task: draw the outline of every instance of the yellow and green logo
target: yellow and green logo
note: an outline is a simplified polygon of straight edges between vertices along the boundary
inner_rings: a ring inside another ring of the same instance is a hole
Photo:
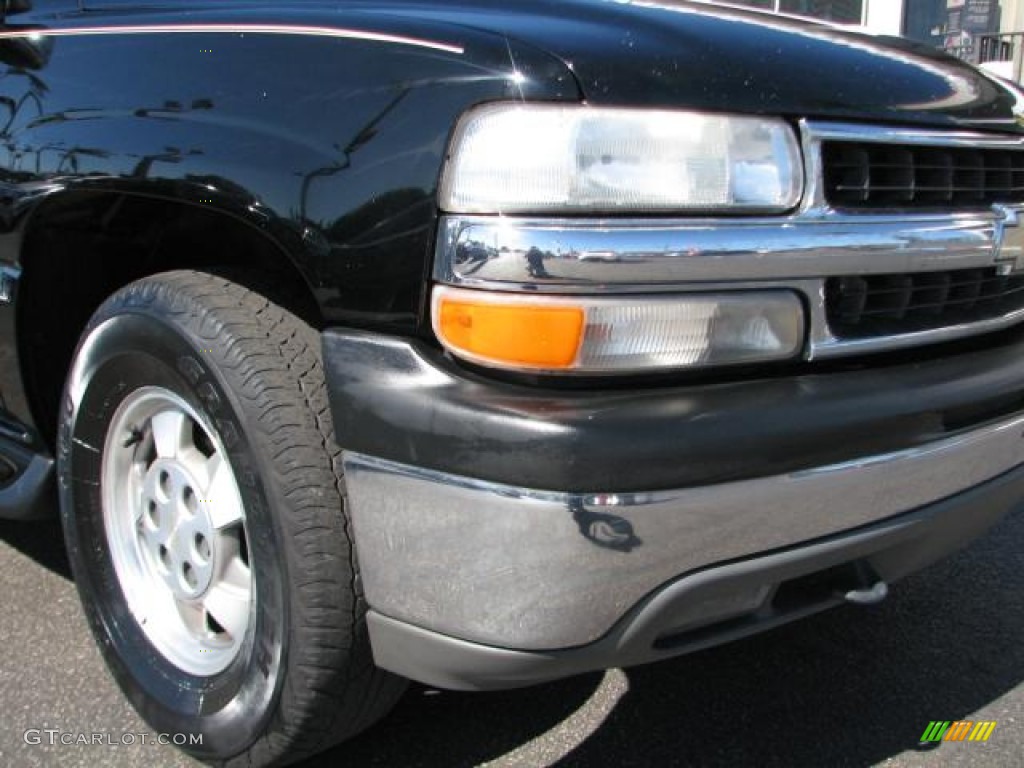
[[[928,725],[920,739],[920,743],[947,741],[974,741],[983,742],[988,740],[997,725],[997,721],[931,721]]]

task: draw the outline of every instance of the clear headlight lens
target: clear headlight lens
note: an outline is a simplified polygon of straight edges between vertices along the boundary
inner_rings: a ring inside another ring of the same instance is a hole
[[[802,168],[796,136],[786,122],[773,118],[719,115],[677,111],[587,107],[583,105],[509,104],[484,105],[465,114],[456,129],[440,189],[440,203],[443,210],[460,213],[496,213],[637,211],[726,212],[781,212],[795,207],[802,194]]]
[[[455,355],[479,364],[508,369],[560,372],[635,372],[786,359],[796,356],[802,348],[804,328],[802,303],[794,293],[784,290],[739,291],[728,293],[697,293],[667,297],[557,297],[529,296],[437,286],[434,293],[432,312],[434,331],[444,346]]]

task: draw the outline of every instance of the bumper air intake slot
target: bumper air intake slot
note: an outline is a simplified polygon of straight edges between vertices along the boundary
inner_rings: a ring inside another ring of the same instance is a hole
[[[771,626],[845,602],[861,605],[877,604],[888,595],[888,586],[865,560],[855,560],[783,581],[764,591],[771,596],[757,609],[738,616],[733,616],[691,629],[673,630],[657,638],[653,647],[659,650],[670,650],[692,645],[699,645],[712,638],[733,634],[740,636],[750,633],[755,625]],[[749,591],[749,584],[743,590]]]

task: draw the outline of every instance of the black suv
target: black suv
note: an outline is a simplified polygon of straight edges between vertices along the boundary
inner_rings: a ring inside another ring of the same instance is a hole
[[[456,689],[506,688],[605,667],[648,662],[728,640],[841,603],[877,603],[893,581],[961,545],[1008,511],[1024,494],[1024,233],[1024,142],[1021,91],[926,47],[820,23],[698,3],[579,0],[322,2],[6,0],[0,43],[0,514],[25,519],[59,509],[84,610],[115,679],[155,731],[192,734],[188,749],[201,758],[241,765],[276,765],[315,752],[368,726],[395,703],[407,678]]]

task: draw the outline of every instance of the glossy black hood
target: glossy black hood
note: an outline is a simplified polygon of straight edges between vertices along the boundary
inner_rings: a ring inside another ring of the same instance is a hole
[[[587,100],[593,103],[625,105],[669,105],[718,110],[963,127],[1018,131],[1013,109],[1018,100],[1000,83],[968,65],[931,48],[898,38],[874,36],[826,25],[750,11],[686,2],[631,3],[614,0],[551,0],[404,2],[377,4],[372,12],[423,18],[493,31],[545,50],[563,60],[573,71]]]

